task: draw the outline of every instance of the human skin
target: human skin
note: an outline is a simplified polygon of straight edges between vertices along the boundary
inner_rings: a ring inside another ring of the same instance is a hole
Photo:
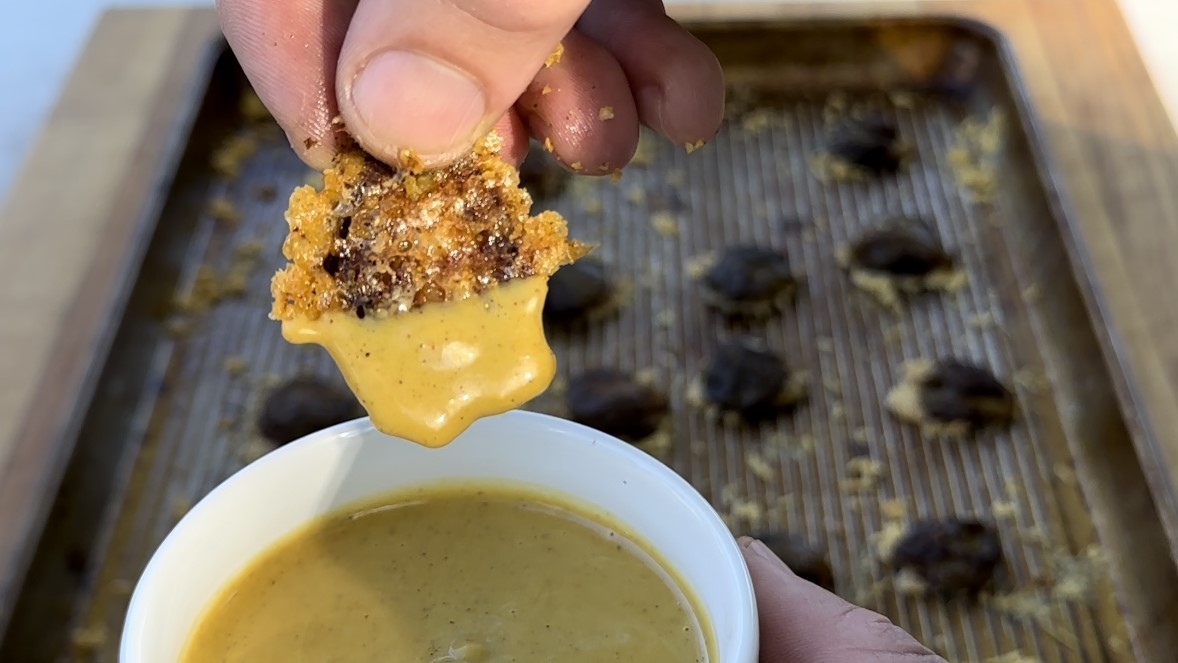
[[[254,87],[303,159],[316,168],[328,166],[336,143],[330,120],[339,114],[352,138],[373,155],[395,164],[402,149],[411,149],[433,166],[452,161],[492,126],[506,139],[506,157],[518,161],[526,152],[528,135],[550,140],[557,159],[587,175],[605,175],[626,164],[636,150],[640,122],[679,145],[712,138],[722,119],[724,104],[723,76],[718,61],[708,48],[667,16],[659,0],[317,0],[218,0],[217,7],[226,37]],[[559,62],[548,68],[544,63],[559,42],[565,49]]]
[[[797,576],[765,544],[744,536],[739,543],[755,587],[761,632],[760,663],[945,663],[944,659],[934,654],[882,615],[849,603],[832,593]]]

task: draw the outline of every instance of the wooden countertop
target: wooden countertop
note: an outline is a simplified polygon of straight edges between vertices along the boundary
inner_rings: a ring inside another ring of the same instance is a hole
[[[0,605],[6,600],[50,504],[42,497],[57,486],[75,433],[67,416],[29,413],[35,394],[54,393],[66,403],[83,402],[94,383],[96,359],[105,352],[133,270],[127,270],[145,248],[144,220],[158,213],[158,193],[166,189],[166,173],[157,168],[197,103],[189,96],[199,75],[194,63],[217,31],[212,9],[117,10],[104,17],[0,213],[0,307],[0,374],[6,378],[0,392]],[[1106,353],[1127,378],[1116,386],[1157,505],[1174,548],[1178,550],[1178,343],[1171,331],[1178,328],[1178,261],[1171,256],[1178,246],[1178,139],[1116,0],[909,0],[767,5],[692,5],[674,9],[684,17],[788,17],[964,15],[998,26],[1013,46],[1077,230],[1076,240],[1096,295],[1091,303],[1107,326]],[[1178,101],[1178,70],[1165,88]],[[1153,49],[1169,49],[1157,35],[1165,27],[1154,29]]]

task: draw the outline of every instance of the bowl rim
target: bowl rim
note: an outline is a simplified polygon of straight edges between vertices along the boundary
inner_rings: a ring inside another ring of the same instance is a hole
[[[637,465],[679,496],[677,502],[699,516],[711,538],[720,542],[720,553],[726,563],[725,568],[716,570],[734,576],[739,604],[727,607],[738,612],[736,623],[744,625],[733,639],[734,651],[716,663],[755,661],[759,645],[758,613],[751,576],[735,537],[715,509],[693,485],[668,465],[631,444],[595,429],[560,417],[518,409],[484,418],[498,420],[518,420],[522,425],[549,428],[608,453],[615,454]],[[142,656],[137,646],[150,616],[145,602],[147,589],[162,582],[161,575],[181,544],[182,532],[198,520],[209,517],[206,513],[218,508],[219,496],[263,473],[271,472],[288,457],[307,453],[307,449],[326,440],[338,440],[378,433],[368,417],[361,417],[316,431],[271,451],[224,479],[198,501],[171,529],[152,554],[137,580],[127,608],[119,646],[118,663],[141,663]],[[631,527],[632,533],[660,557],[665,557],[660,549]],[[591,499],[569,494],[574,504],[602,508]],[[477,421],[461,435],[479,432]],[[389,436],[392,442],[413,443]],[[365,495],[378,496],[379,490]]]

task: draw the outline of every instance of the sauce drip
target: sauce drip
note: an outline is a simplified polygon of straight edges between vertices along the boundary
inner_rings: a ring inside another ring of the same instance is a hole
[[[539,276],[510,281],[465,300],[438,303],[383,317],[371,316],[361,319],[353,311],[329,311],[314,320],[296,318],[282,321],[283,338],[295,344],[315,343],[325,348],[338,366],[350,388],[368,412],[374,426],[382,432],[431,447],[445,446],[479,418],[506,412],[543,393],[555,376],[555,358],[545,339],[541,315],[547,291],[547,277]]]

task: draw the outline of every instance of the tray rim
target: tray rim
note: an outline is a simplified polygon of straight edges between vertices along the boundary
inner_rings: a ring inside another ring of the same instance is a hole
[[[94,319],[99,321],[87,340],[76,339],[74,320],[89,317],[78,310],[87,308],[94,284],[90,277],[101,265],[85,270],[87,278],[69,300],[69,308],[57,337],[57,344],[80,345],[88,341],[90,352],[79,365],[67,366],[57,356],[51,357],[34,390],[34,402],[40,402],[42,396],[62,407],[31,407],[24,413],[9,457],[0,468],[0,546],[0,641],[6,636],[16,601],[47,523],[48,517],[61,488],[61,482],[74,451],[80,429],[109,358],[109,351],[123,322],[124,313],[179,164],[211,78],[212,69],[226,46],[223,37],[200,38],[199,55],[189,70],[190,82],[173,102],[178,111],[162,120],[168,122],[150,183],[127,228],[127,244],[118,246],[108,238],[101,244],[124,257],[110,277],[111,288],[97,295],[104,303]],[[15,467],[23,455],[36,457],[40,463],[19,473]],[[38,412],[42,420],[62,411],[70,413],[51,424],[39,426]],[[19,490],[31,484],[41,490],[34,500]],[[73,382],[63,389],[57,379],[73,370]],[[111,10],[104,16],[145,10]],[[47,433],[47,439],[29,433],[30,429]],[[12,506],[18,499],[23,509]]]
[[[1094,278],[1093,261],[1058,185],[1017,61],[1006,35],[991,23],[953,12],[914,15],[887,10],[870,16],[849,15],[813,17],[774,14],[782,7],[795,8],[789,3],[771,5],[673,6],[670,13],[690,27],[722,28],[726,23],[761,27],[774,23],[795,27],[880,22],[891,24],[942,25],[964,29],[992,42],[1002,60],[1002,71],[1018,109],[1020,129],[1025,133],[1041,186],[1054,213],[1077,284],[1103,354],[1102,358],[1118,393],[1119,406],[1156,502],[1158,490],[1175,489],[1165,472],[1151,473],[1141,455],[1147,451],[1157,461],[1157,439],[1151,428],[1120,339],[1108,324],[1108,308]],[[58,401],[89,404],[99,375],[105,367],[105,355],[122,319],[122,310],[141,265],[143,251],[158,221],[158,204],[162,203],[181,156],[200,103],[180,104],[181,112],[173,117],[167,145],[156,164],[157,178],[142,202],[133,235],[141,250],[125,247],[133,259],[123,264],[96,345],[93,359],[83,370],[74,392],[58,397]],[[14,597],[21,586],[25,569],[40,538],[51,503],[34,504],[25,522],[24,550],[13,559],[0,558],[0,562],[15,562],[21,573],[11,573],[14,569],[0,564],[0,599]],[[45,468],[45,493],[54,497],[81,420],[87,408],[78,408],[54,430],[57,448],[49,452]],[[206,91],[212,66],[225,50],[225,40],[217,33],[205,38],[200,62],[190,71],[194,84],[186,88],[185,100],[199,99]],[[0,600],[0,633],[5,631],[11,601]],[[40,443],[22,434],[18,439],[26,448]],[[37,388],[38,393],[53,385],[47,378]],[[0,476],[6,476],[11,465],[3,466]],[[1156,504],[1160,516],[1163,505]]]

